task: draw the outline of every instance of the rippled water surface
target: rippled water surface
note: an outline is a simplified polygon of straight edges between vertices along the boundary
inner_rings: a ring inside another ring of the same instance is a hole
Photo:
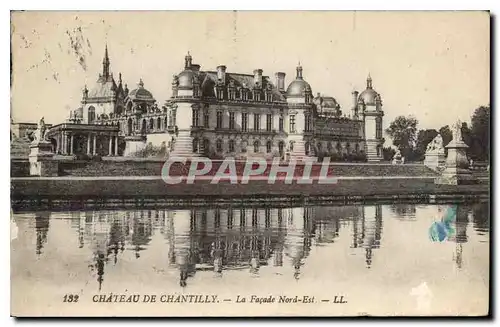
[[[486,314],[488,309],[489,257],[489,208],[487,202],[467,205],[416,205],[412,204],[267,208],[218,207],[213,205],[193,210],[117,210],[111,211],[15,213],[11,221],[11,269],[13,313],[36,315],[45,314],[187,315],[276,314],[294,315],[421,314]],[[203,295],[206,303],[153,303],[121,304],[96,302],[100,295],[118,295]],[[288,304],[235,303],[240,299],[283,297],[292,299],[296,296],[304,302]],[[78,295],[78,303],[65,303],[62,298],[68,294]],[[314,300],[307,304],[304,297]]]

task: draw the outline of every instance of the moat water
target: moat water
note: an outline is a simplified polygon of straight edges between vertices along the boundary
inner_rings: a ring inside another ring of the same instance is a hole
[[[94,314],[201,315],[229,315],[235,312],[250,314],[300,314],[306,305],[316,305],[307,313],[320,315],[395,314],[425,315],[486,314],[489,301],[489,203],[453,205],[410,204],[296,207],[284,208],[262,207],[245,208],[210,205],[192,210],[159,209],[155,210],[126,210],[14,213],[11,219],[11,277],[13,313],[48,314],[58,315],[62,307],[76,315],[92,310]],[[157,294],[156,304],[144,305],[139,313],[134,306],[115,303],[132,295],[142,296]],[[78,304],[67,303],[67,295],[78,295]],[[278,301],[299,301],[293,305],[279,305]],[[276,303],[257,304],[273,297]],[[103,303],[111,298],[113,303]]]

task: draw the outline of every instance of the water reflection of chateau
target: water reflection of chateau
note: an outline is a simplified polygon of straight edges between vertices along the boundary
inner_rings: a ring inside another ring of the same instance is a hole
[[[116,263],[125,251],[132,251],[135,258],[140,259],[144,250],[158,253],[165,267],[178,269],[180,285],[185,287],[189,277],[200,271],[213,271],[216,276],[222,276],[225,270],[246,270],[257,277],[261,268],[269,265],[291,269],[293,276],[298,279],[306,262],[312,246],[335,242],[343,229],[351,235],[351,248],[363,253],[367,269],[374,264],[376,249],[380,247],[382,231],[382,209],[380,205],[369,206],[268,208],[232,208],[184,210],[106,211],[96,212],[76,212],[71,214],[71,225],[77,236],[80,248],[90,248],[93,254],[91,267],[100,286],[104,279],[106,265]],[[458,206],[456,224],[456,238],[449,240],[457,243],[455,259],[459,268],[462,262],[462,244],[467,242],[467,229],[469,210]],[[35,217],[36,243],[36,253],[40,255],[47,240],[50,219],[58,218],[62,214],[36,213]],[[488,229],[482,206],[472,207],[472,217],[478,233]]]

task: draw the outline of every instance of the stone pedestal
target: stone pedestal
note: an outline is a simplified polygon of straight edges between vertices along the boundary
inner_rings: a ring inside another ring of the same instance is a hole
[[[29,162],[30,164],[30,176],[40,176],[44,177],[49,176],[49,177],[58,175],[58,161],[53,159],[54,155],[52,151],[52,143],[45,141],[33,143],[30,146]]]
[[[132,136],[126,136],[124,140],[125,140],[126,145],[125,147],[124,156],[132,157],[133,156],[138,152],[142,150],[146,147],[146,136],[139,135],[136,135]]]
[[[443,170],[445,166],[446,160],[444,152],[429,152],[425,154],[424,165],[434,170],[439,170],[437,171]]]
[[[454,138],[446,147],[448,150],[448,155],[445,164],[445,168],[441,175],[434,180],[436,184],[454,185],[467,184],[473,184],[477,182],[469,169],[469,163],[466,154],[467,145],[460,139],[457,142]]]

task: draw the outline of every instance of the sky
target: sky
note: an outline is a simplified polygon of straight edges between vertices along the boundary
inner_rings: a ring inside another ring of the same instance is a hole
[[[460,120],[468,122],[475,108],[490,103],[490,18],[488,12],[343,12],[265,11],[117,12],[14,12],[11,17],[12,82],[11,91],[11,116],[15,122],[35,122],[44,116],[47,123],[59,123],[68,116],[69,110],[79,108],[83,87],[92,88],[101,72],[105,45],[108,45],[111,69],[116,80],[121,71],[123,80],[132,91],[142,77],[144,84],[161,106],[170,96],[172,75],[182,72],[185,54],[189,51],[202,70],[215,70],[218,65],[225,64],[228,72],[252,74],[254,69],[260,68],[274,80],[274,72],[286,71],[286,86],[295,78],[295,68],[300,60],[304,78],[311,86],[313,92],[335,97],[345,113],[350,113],[353,90],[364,91],[367,77],[371,73],[374,88],[382,95],[385,129],[396,116],[412,115],[419,120],[418,129],[437,128]]]

